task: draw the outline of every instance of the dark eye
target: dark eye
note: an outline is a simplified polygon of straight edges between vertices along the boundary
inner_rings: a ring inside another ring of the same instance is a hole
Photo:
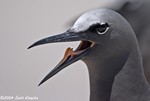
[[[108,30],[109,26],[107,23],[101,24],[97,23],[99,24],[95,24],[90,27],[90,30],[99,34],[103,34]]]
[[[100,26],[95,29],[98,34],[103,34],[108,30],[109,26],[106,22],[105,24],[101,24]]]

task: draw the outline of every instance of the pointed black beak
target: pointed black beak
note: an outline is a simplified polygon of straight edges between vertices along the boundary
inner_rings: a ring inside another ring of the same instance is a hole
[[[70,48],[67,49],[65,54],[64,57],[54,69],[50,72],[46,76],[39,84],[38,86],[39,86],[50,78],[63,69],[69,65],[79,60],[83,57],[84,57],[87,52],[91,49],[92,43],[92,42],[87,41],[87,40],[85,35],[81,33],[75,33],[67,31],[66,33],[65,31],[65,33],[54,36],[53,36],[46,38],[40,40],[36,42],[32,45],[29,47],[27,48],[29,49],[36,46],[49,43],[64,42],[77,41],[81,41],[81,43],[78,48],[74,51]]]
[[[57,35],[45,38],[40,40],[36,42],[27,48],[29,49],[36,46],[49,43],[63,42],[78,41],[86,39],[85,38],[83,34],[79,33],[75,33],[67,31],[67,32]]]

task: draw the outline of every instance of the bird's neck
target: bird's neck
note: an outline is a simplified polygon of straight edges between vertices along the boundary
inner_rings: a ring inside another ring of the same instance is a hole
[[[114,82],[114,78],[115,76],[124,64],[127,58],[127,54],[122,55],[124,56],[117,56],[117,55],[112,58],[108,58],[109,56],[107,58],[103,57],[98,58],[94,57],[89,59],[87,59],[83,62],[85,62],[87,66],[89,71],[90,85],[90,101],[110,101],[110,97],[113,83]]]
[[[115,78],[109,77],[106,76],[108,75],[101,75],[100,71],[89,71],[90,85],[90,101],[110,101],[110,97],[112,86],[114,79]],[[92,74],[94,73],[95,75]]]
[[[128,99],[130,99],[126,97],[129,96],[131,97],[131,101],[133,100],[132,97],[129,92],[133,92],[134,90],[133,97],[138,96],[139,92],[139,91],[144,93],[142,94],[149,93],[148,90],[147,91],[144,89],[148,89],[148,84],[147,85],[146,79],[145,79],[141,61],[141,58],[138,47],[135,45],[136,47],[130,50],[126,50],[124,49],[119,52],[113,51],[113,54],[107,54],[106,50],[100,52],[96,52],[98,53],[97,56],[92,56],[91,54],[90,58],[85,59],[84,62],[85,62],[87,66],[89,71],[90,85],[90,101],[128,101],[126,100],[121,100],[126,98]],[[107,51],[111,51],[112,53],[112,49]],[[118,99],[119,97],[119,100],[115,100],[113,99]],[[123,48],[120,48],[117,50],[121,49]],[[119,95],[124,95],[122,96]]]

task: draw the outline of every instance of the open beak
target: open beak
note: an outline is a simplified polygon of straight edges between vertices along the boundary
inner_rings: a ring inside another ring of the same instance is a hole
[[[83,58],[91,49],[91,48],[95,46],[95,42],[88,40],[88,38],[84,35],[86,34],[80,33],[75,33],[67,31],[67,32],[54,36],[53,36],[39,40],[29,47],[27,48],[29,49],[35,46],[36,46],[49,43],[64,42],[79,41],[81,41],[79,46],[78,47],[74,52],[73,49],[69,47],[66,51],[63,58],[53,70],[47,74],[45,78],[40,82],[38,86],[39,86],[50,78],[63,69],[69,65]]]

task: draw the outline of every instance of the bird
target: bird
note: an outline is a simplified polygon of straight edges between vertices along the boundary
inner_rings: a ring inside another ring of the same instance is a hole
[[[107,1],[103,0],[101,1],[105,1],[105,4],[99,6],[98,8],[108,8],[114,10],[123,16],[130,24],[136,35],[137,39],[138,40],[141,53],[143,61],[143,65],[144,71],[146,78],[150,85],[150,52],[150,42],[149,44],[150,38],[149,32],[150,30],[150,16],[149,12],[150,6],[149,7],[150,3],[148,0],[115,0],[111,0]],[[78,17],[79,16],[76,16],[68,21],[67,24],[69,27],[72,26]],[[148,41],[145,41],[146,40]]]
[[[52,77],[71,64],[77,62],[75,61],[81,60],[85,63],[88,69],[90,82],[90,96],[89,100],[92,101],[150,101],[150,88],[148,83],[145,77],[142,65],[142,60],[137,39],[134,32],[132,28],[125,18],[118,13],[114,11],[109,9],[104,8],[102,9],[96,9],[88,11],[81,15],[76,21],[73,26],[63,33],[45,38],[42,39],[34,43],[27,48],[29,49],[33,47],[49,43],[64,42],[81,41],[77,49],[67,48],[63,58],[53,70],[48,73],[45,77],[39,84],[39,86]]]

